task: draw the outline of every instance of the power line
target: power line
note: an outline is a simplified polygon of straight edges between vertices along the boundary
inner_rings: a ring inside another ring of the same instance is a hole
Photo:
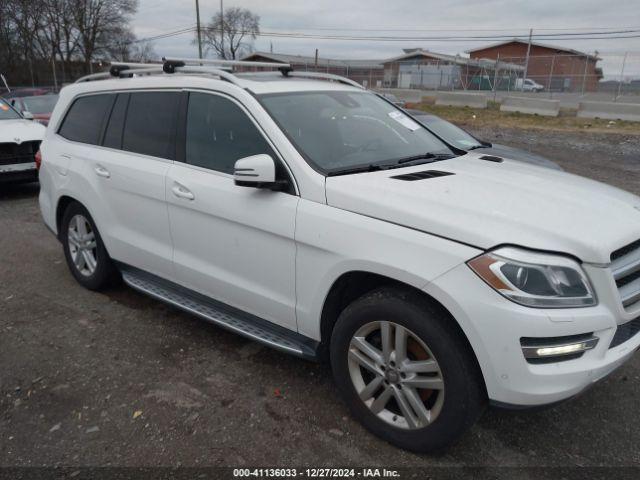
[[[354,31],[387,32],[394,32],[398,31],[407,32],[418,32],[422,31],[427,32],[433,31],[454,32],[506,32],[521,31],[520,35],[528,35],[528,31],[531,27],[521,28],[517,27],[503,28],[470,28],[466,27],[418,26],[413,27],[407,26],[400,26],[396,28],[391,28],[388,26],[380,28],[363,28],[341,27],[318,27],[310,26],[308,27],[299,27],[311,31]],[[631,30],[640,29],[640,26],[634,26],[624,27],[616,26],[614,27],[577,27],[555,28],[537,28],[533,27],[533,31],[574,31],[585,30],[589,31],[596,30]],[[266,27],[271,30],[285,30],[278,27]]]
[[[448,41],[455,42],[462,41],[466,42],[482,40],[489,41],[496,41],[513,39],[513,35],[490,35],[468,36],[365,36],[343,35],[333,35],[293,32],[276,32],[262,31],[256,34],[257,36],[268,37],[331,40],[358,41],[387,41],[391,42],[418,41]],[[561,41],[559,40],[616,39],[640,38],[640,29],[636,30],[621,30],[610,32],[558,33],[560,34],[540,34],[531,36],[537,40],[550,40]],[[214,28],[205,27],[208,31],[220,31]]]

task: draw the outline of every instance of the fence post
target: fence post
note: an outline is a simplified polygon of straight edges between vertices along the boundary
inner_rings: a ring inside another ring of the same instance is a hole
[[[521,91],[525,92],[524,91],[524,83],[527,77],[529,64],[530,54],[532,41],[533,29],[530,29],[526,56],[524,74],[521,87]]]
[[[553,74],[555,59],[555,55],[553,55],[552,58],[551,62],[551,66],[548,79],[548,86],[547,86],[549,93],[549,99],[553,98],[551,89]]]
[[[499,63],[500,55],[498,52],[494,70],[493,86],[493,90],[494,96],[493,101],[496,102],[497,94],[497,83],[499,68]]]
[[[624,77],[624,71],[626,63],[628,52],[625,52],[623,59],[620,75],[620,79],[619,82],[617,95],[614,97],[614,101],[617,101],[618,97],[621,96],[622,88],[622,84]]]
[[[583,77],[582,86],[581,96],[584,96],[585,92],[585,86],[586,80],[587,68],[589,63],[588,58],[588,56],[585,56],[585,65],[583,73]]]

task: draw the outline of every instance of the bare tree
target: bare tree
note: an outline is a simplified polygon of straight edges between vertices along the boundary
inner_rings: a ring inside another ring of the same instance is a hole
[[[108,51],[110,46],[117,40],[116,36],[122,33],[128,25],[130,18],[137,10],[138,0],[74,0],[74,15],[75,25],[79,34],[79,47],[84,59],[86,72],[92,72],[92,61]]]
[[[143,63],[148,62],[157,58],[152,42],[144,40],[137,40],[133,32],[127,30],[116,36],[114,40],[109,47],[109,52],[112,58],[119,61],[128,62],[138,62]]]
[[[65,81],[66,73],[69,69],[72,58],[78,51],[79,35],[74,23],[74,19],[73,6],[74,0],[42,0],[42,14],[44,18],[43,33],[48,39],[52,46],[52,59],[58,57],[62,63],[62,67],[63,81]]]
[[[228,8],[224,13],[224,19],[222,19],[220,13],[215,14],[211,21],[204,29],[203,42],[207,51],[213,51],[220,57],[224,59],[235,59],[251,51],[253,42],[260,31],[259,26],[260,17],[247,9],[236,7]]]

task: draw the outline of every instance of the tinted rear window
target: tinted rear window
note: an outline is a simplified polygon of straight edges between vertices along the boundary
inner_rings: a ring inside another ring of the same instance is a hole
[[[127,110],[122,146],[123,150],[168,159],[175,159],[175,130],[180,94],[179,92],[139,92],[130,94],[129,104]]]
[[[96,145],[99,143],[100,135],[107,110],[110,106],[113,99],[113,95],[102,94],[82,97],[75,100],[68,112],[60,128],[58,133],[65,138],[73,141]]]

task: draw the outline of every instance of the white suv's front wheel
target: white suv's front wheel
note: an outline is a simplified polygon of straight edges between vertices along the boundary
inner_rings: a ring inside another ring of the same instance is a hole
[[[332,335],[331,346],[331,359],[334,376],[343,397],[354,415],[372,432],[393,444],[412,451],[426,452],[445,447],[460,437],[476,420],[485,403],[484,387],[479,370],[467,345],[450,323],[454,320],[446,316],[420,295],[408,290],[390,288],[375,291],[355,301],[341,313]]]

